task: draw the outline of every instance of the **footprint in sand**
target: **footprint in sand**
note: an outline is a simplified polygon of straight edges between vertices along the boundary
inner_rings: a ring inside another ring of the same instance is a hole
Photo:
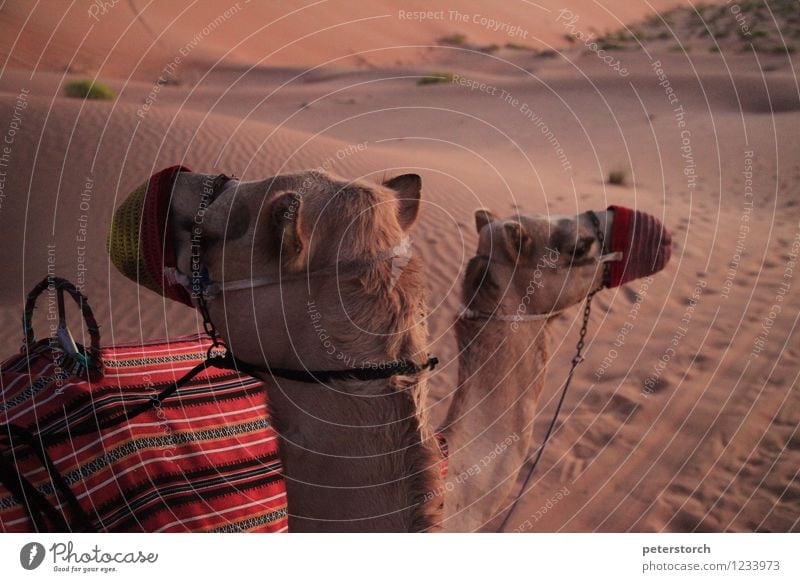
[[[614,429],[601,427],[604,422],[593,422],[585,433],[574,434],[570,437],[566,437],[571,445],[561,463],[561,479],[565,481],[574,481],[581,475],[602,450],[614,440]],[[596,406],[593,401],[592,405]]]
[[[603,311],[608,312],[610,308],[610,304],[604,300],[599,298],[598,298],[593,301],[595,301],[595,305],[600,307]]]
[[[576,480],[584,470],[587,464],[584,460],[573,458],[569,458],[563,461],[560,478],[563,483],[570,483]]]
[[[622,291],[627,300],[632,304],[636,302],[638,298],[638,293],[628,285],[622,287]]]
[[[620,394],[614,394],[611,398],[608,408],[611,412],[625,424],[629,423],[636,415],[640,407],[640,405],[627,397]]]
[[[669,381],[663,377],[651,379],[648,383],[649,391],[650,394],[660,394],[666,391],[671,385]],[[644,385],[644,380],[642,380],[641,385]]]
[[[709,369],[710,359],[709,357],[700,353],[696,353],[693,359],[693,365],[697,370],[701,371],[705,371]]]
[[[617,392],[610,395],[595,392],[588,395],[584,401],[585,414],[590,415],[590,418],[595,418],[599,413],[604,417],[612,417],[625,424],[631,421],[641,406],[626,396]],[[614,430],[620,425],[617,422]],[[611,431],[612,436],[614,431]]]

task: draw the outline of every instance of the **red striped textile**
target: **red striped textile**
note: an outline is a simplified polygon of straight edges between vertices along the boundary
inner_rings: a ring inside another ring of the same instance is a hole
[[[53,438],[46,449],[96,531],[154,532],[221,531],[281,532],[287,530],[287,502],[277,436],[269,421],[265,390],[261,381],[227,370],[208,368],[160,405],[98,435]],[[61,352],[46,340],[38,342],[28,355],[19,355],[0,364],[0,424],[12,423],[38,435],[62,434],[86,419],[113,418],[131,407],[149,400],[204,359],[210,342],[204,335],[103,348],[105,375],[100,382],[75,381],[56,365]],[[0,444],[6,467],[13,466],[67,518],[67,523],[74,523],[74,515],[32,449],[12,439],[13,446]],[[0,484],[0,532],[32,531],[32,524],[23,505],[27,501],[16,498]]]

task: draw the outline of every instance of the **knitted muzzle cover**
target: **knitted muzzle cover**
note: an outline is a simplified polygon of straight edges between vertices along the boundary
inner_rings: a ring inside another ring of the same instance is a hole
[[[190,295],[184,287],[176,282],[173,274],[177,266],[174,245],[168,230],[169,206],[176,175],[181,171],[192,172],[188,167],[174,166],[157,172],[129,195],[125,201],[114,213],[107,240],[107,247],[112,263],[127,278],[165,297],[193,307]]]
[[[672,242],[671,234],[657,218],[643,212],[620,206],[610,206],[609,210],[614,211],[610,245],[610,252],[622,251],[623,255],[622,260],[609,263],[610,273],[609,287],[616,287],[635,279],[652,275],[663,269],[670,259]]]

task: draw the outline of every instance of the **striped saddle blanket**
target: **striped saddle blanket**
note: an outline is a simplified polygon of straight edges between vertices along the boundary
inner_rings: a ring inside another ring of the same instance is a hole
[[[104,377],[98,382],[75,377],[60,366],[63,354],[53,340],[38,341],[27,351],[0,364],[0,423],[7,434],[0,434],[0,532],[20,532],[34,529],[143,532],[230,531],[278,532],[287,530],[287,504],[278,440],[268,418],[265,388],[259,380],[227,370],[207,368],[163,402],[108,430],[70,436],[70,427],[116,417],[134,407],[153,400],[157,394],[205,359],[211,340],[198,336],[103,348]],[[41,523],[31,523],[32,514],[40,515]]]

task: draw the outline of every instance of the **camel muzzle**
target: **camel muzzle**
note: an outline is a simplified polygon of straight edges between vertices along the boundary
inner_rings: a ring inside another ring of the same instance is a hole
[[[611,206],[607,208],[615,213],[610,236],[609,249],[611,253],[622,252],[622,259],[608,263],[609,273],[608,287],[614,288],[636,279],[652,275],[662,270],[668,262],[671,256],[672,238],[670,231],[656,218],[650,214],[620,206]]]

